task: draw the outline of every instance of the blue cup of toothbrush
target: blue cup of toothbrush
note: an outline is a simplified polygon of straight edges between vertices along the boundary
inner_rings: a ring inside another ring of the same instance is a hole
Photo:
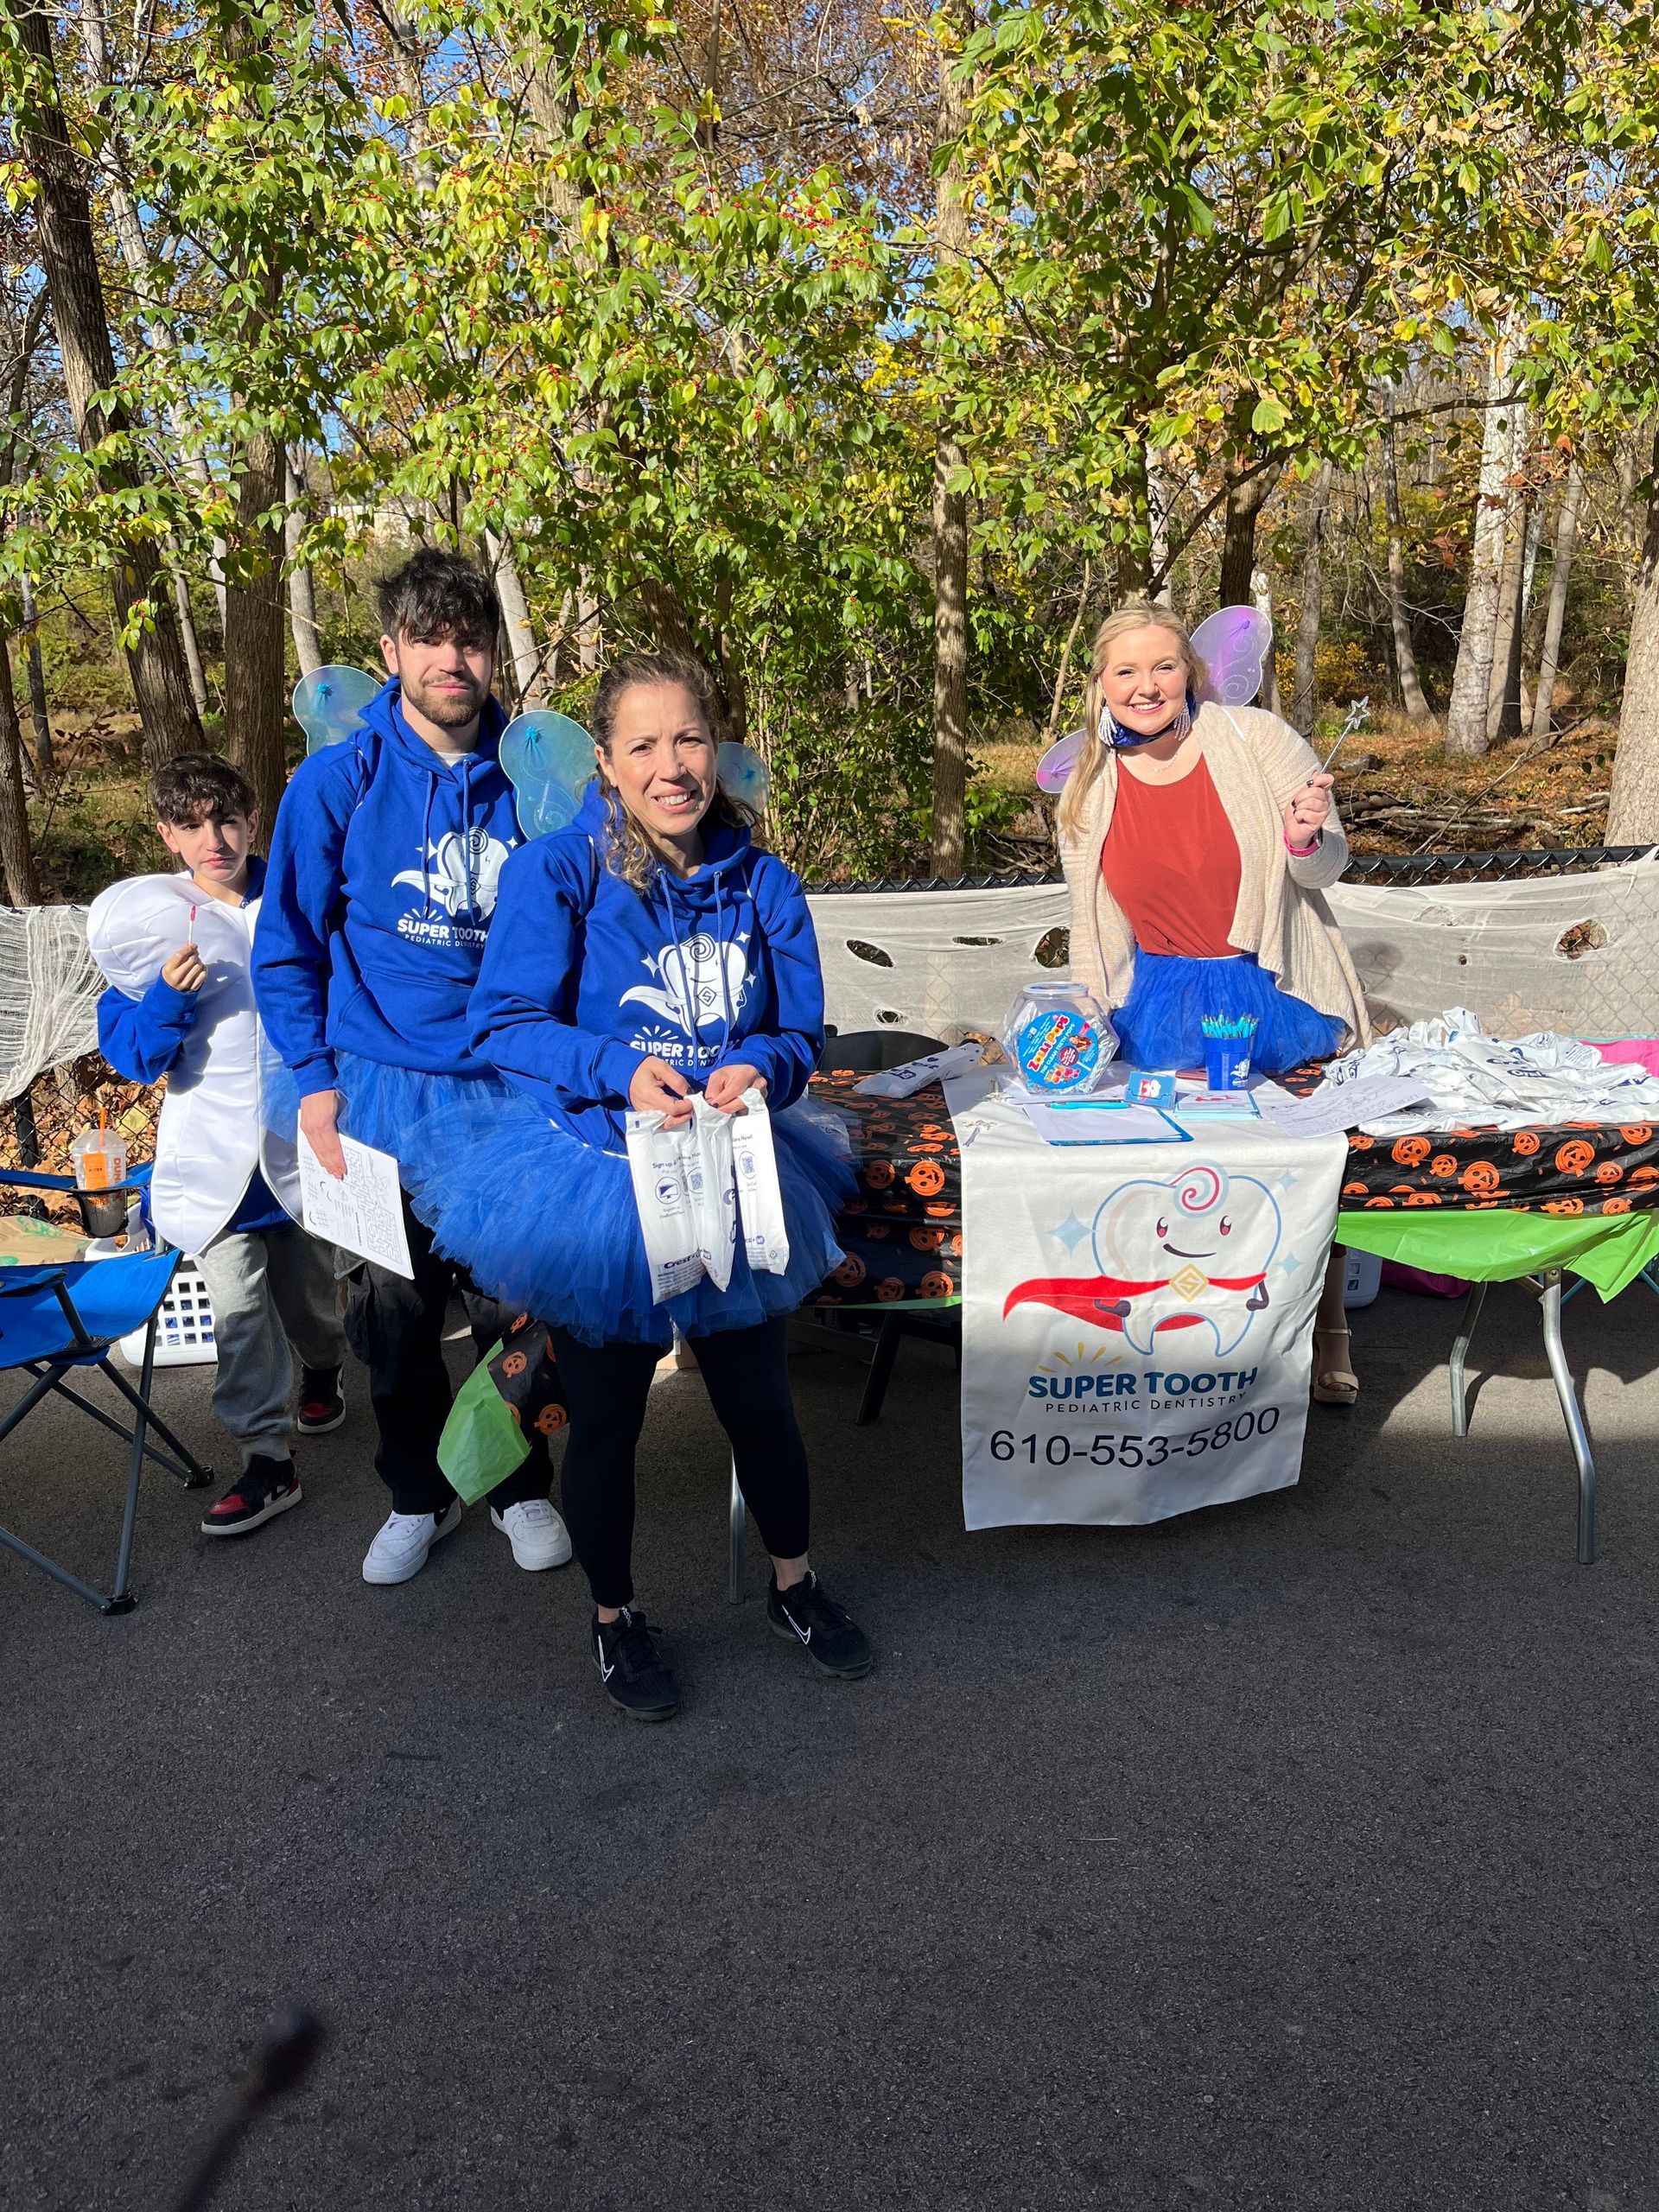
[[[1246,1087],[1249,1075],[1254,1038],[1259,1018],[1249,1014],[1234,1016],[1211,1015],[1201,1018],[1200,1027],[1205,1044],[1207,1084],[1211,1091],[1241,1090]]]

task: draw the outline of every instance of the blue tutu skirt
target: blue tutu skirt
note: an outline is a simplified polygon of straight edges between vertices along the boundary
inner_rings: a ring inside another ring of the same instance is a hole
[[[437,1250],[465,1266],[480,1288],[515,1309],[561,1326],[591,1345],[620,1341],[668,1344],[674,1325],[688,1337],[747,1327],[796,1309],[817,1289],[843,1255],[835,1235],[836,1206],[855,1185],[844,1133],[834,1116],[806,1103],[774,1114],[771,1123],[791,1257],[782,1275],[753,1272],[740,1243],[725,1292],[705,1278],[690,1290],[655,1306],[626,1156],[590,1147],[555,1126],[532,1102],[514,1092],[492,1093],[454,1101],[404,1136],[411,1161],[404,1177],[417,1216],[432,1229]]]
[[[340,1107],[338,1127],[355,1140],[398,1158],[405,1188],[410,1186],[413,1130],[421,1124],[440,1127],[446,1117],[488,1100],[503,1106],[515,1096],[494,1073],[461,1077],[391,1066],[343,1052],[336,1057]],[[297,1125],[299,1098],[292,1074],[271,1057],[261,1071],[264,1114],[267,1128],[292,1142]]]
[[[1280,989],[1272,975],[1247,953],[1217,960],[1137,952],[1128,999],[1111,1017],[1119,1036],[1120,1057],[1144,1070],[1204,1069],[1206,1052],[1200,1022],[1205,1015],[1257,1017],[1250,1064],[1255,1071],[1274,1075],[1310,1061],[1324,1061],[1339,1052],[1346,1026]]]

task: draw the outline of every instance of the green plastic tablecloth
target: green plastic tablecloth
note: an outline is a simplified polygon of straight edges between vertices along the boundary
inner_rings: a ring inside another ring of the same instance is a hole
[[[1613,1216],[1566,1217],[1498,1208],[1485,1211],[1359,1210],[1339,1211],[1336,1236],[1338,1243],[1421,1269],[1482,1281],[1509,1280],[1548,1268],[1566,1268],[1592,1282],[1605,1302],[1620,1294],[1659,1253],[1659,1209]]]

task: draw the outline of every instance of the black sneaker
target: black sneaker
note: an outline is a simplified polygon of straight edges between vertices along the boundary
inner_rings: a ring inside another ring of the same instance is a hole
[[[213,1504],[200,1524],[201,1532],[211,1536],[241,1535],[301,1502],[302,1495],[296,1470],[291,1461],[255,1455],[238,1482]]]
[[[346,1409],[340,1389],[340,1369],[302,1369],[296,1424],[301,1433],[321,1434],[338,1427],[345,1420]]]
[[[769,1582],[766,1615],[775,1635],[800,1642],[819,1671],[839,1679],[857,1680],[870,1673],[874,1656],[867,1637],[842,1606],[829,1597],[814,1572],[809,1571],[802,1580],[780,1592],[774,1577]]]
[[[657,1644],[658,1633],[641,1613],[624,1607],[614,1622],[603,1623],[594,1615],[591,1633],[592,1649],[607,1697],[630,1717],[644,1721],[664,1721],[677,1711],[680,1700],[677,1683]]]

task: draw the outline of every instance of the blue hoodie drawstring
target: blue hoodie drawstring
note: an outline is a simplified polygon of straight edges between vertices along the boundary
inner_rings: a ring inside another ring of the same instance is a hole
[[[670,933],[678,963],[683,1002],[686,1007],[692,1046],[697,1046],[700,1025],[696,988],[696,969],[687,969],[686,946],[695,918],[688,916],[683,920],[675,899],[672,872],[664,866],[659,870],[668,917]],[[712,935],[722,1002],[723,1034],[715,1052],[717,1059],[729,1048],[737,1013],[732,1000],[723,924],[726,908],[723,870],[714,874],[714,914]]]
[[[423,920],[429,918],[431,912],[430,874],[430,856],[431,846],[429,826],[436,785],[436,777],[435,772],[429,774],[426,780],[422,836]]]

